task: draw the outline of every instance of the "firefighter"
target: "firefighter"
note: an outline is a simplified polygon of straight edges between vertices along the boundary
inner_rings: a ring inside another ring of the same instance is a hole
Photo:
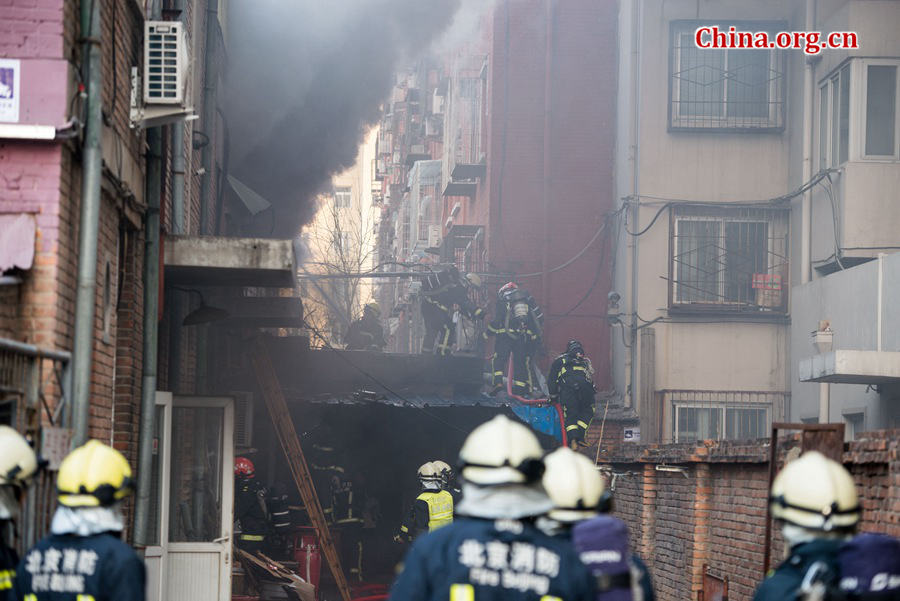
[[[454,504],[458,504],[463,494],[457,484],[455,475],[451,466],[442,460],[436,460],[431,462],[439,474],[441,482],[441,488],[450,493],[454,500]]]
[[[440,356],[450,355],[456,338],[455,325],[453,319],[456,306],[463,315],[471,319],[481,319],[484,315],[484,310],[476,306],[469,297],[469,290],[480,289],[482,282],[478,274],[468,273],[463,278],[455,267],[449,267],[430,275],[424,280],[421,295],[421,311],[425,327],[425,332],[421,352],[425,354],[435,353]]]
[[[510,355],[513,357],[512,393],[521,396],[531,395],[534,387],[532,376],[532,362],[542,343],[543,313],[533,297],[526,291],[512,281],[499,288],[494,318],[488,326],[485,335],[495,337],[494,352],[491,359],[492,385],[491,395],[496,395],[503,387],[503,378],[506,374]]]
[[[398,532],[394,537],[394,542],[410,542],[423,533],[433,531],[452,523],[454,507],[453,499],[449,492],[442,490],[440,474],[432,463],[428,462],[420,466],[417,471],[417,477],[421,487],[421,491],[409,511],[406,520],[402,523]]]
[[[125,522],[119,503],[133,491],[132,472],[126,459],[118,451],[95,440],[91,440],[72,451],[61,463],[57,478],[58,506],[51,523],[51,534],[41,540],[26,553],[17,570],[14,587],[15,599],[31,601],[65,601],[114,599],[118,601],[144,601],[146,577],[144,563],[132,549],[121,540]]]
[[[535,518],[547,512],[553,505],[540,483],[544,468],[542,447],[530,429],[501,415],[477,427],[467,438],[460,452],[463,498],[452,524],[421,537],[406,555],[402,571],[394,582],[390,596],[391,601],[457,601],[476,599],[480,601],[562,599],[569,601],[593,601],[595,588],[591,574],[581,562],[571,545],[547,535],[534,525]]]
[[[571,447],[585,446],[585,436],[594,413],[595,389],[592,379],[592,368],[590,360],[586,357],[581,343],[577,340],[570,340],[567,345],[566,352],[555,359],[550,368],[548,379],[548,385],[551,401],[561,403],[564,409],[566,435]]]
[[[381,313],[379,305],[373,301],[364,306],[362,317],[351,324],[345,336],[346,350],[373,350],[382,351],[387,344],[384,337],[383,327],[380,322]]]
[[[654,595],[651,580],[646,566],[638,556],[629,552],[629,537],[624,521],[606,514],[612,510],[612,498],[596,465],[589,458],[562,446],[544,458],[546,469],[543,478],[543,484],[555,506],[537,522],[541,529],[574,545],[583,561],[592,571],[597,582],[597,601],[618,601],[624,599],[653,601]]]
[[[770,601],[801,598],[807,587],[820,577],[826,579],[826,584],[833,585],[827,578],[835,579],[839,573],[838,556],[842,543],[852,536],[860,517],[860,508],[854,482],[851,476],[843,466],[815,451],[809,451],[785,466],[773,481],[769,501],[773,518],[780,523],[788,553],[788,558],[762,581],[754,596],[754,601]]]
[[[12,600],[12,589],[15,578],[18,559],[15,550],[6,546],[8,528],[15,530],[20,508],[21,497],[38,467],[37,457],[28,442],[15,430],[8,426],[0,425],[0,601]]]
[[[235,486],[234,518],[236,523],[235,530],[238,546],[245,551],[253,553],[264,549],[266,544],[270,528],[269,515],[266,498],[268,491],[260,482],[255,479],[255,468],[253,462],[245,457],[236,457],[234,466]]]
[[[340,543],[343,565],[348,566],[351,576],[359,581],[363,580],[363,549],[362,532],[364,524],[365,494],[363,487],[359,486],[361,478],[356,477],[344,470],[332,473],[331,491],[332,495],[331,512],[334,525],[340,532]]]

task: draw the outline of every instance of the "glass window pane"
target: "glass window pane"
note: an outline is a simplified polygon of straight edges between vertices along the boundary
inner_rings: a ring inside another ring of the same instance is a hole
[[[720,246],[719,221],[679,220],[677,224],[677,232],[675,264],[675,274],[677,286],[677,302],[715,302],[719,300]]]
[[[733,50],[728,52],[727,87],[727,116],[741,118],[747,117],[760,118],[769,118],[769,105],[768,100],[770,80],[769,58],[771,53],[767,50]]]
[[[678,407],[678,427],[677,438],[679,442],[713,439],[718,439],[720,430],[719,422],[721,418],[721,408],[687,407]]]
[[[751,303],[755,302],[755,291],[752,286],[754,274],[768,274],[768,245],[767,224],[763,222],[727,222],[725,226],[725,301],[732,302]]]
[[[172,457],[169,516],[169,542],[210,542],[220,536],[221,528],[223,431],[224,410],[220,408],[178,407],[173,409],[172,424]]]
[[[828,86],[824,85],[820,90],[819,115],[820,119],[819,128],[819,169],[825,169],[828,165]]]
[[[696,48],[692,34],[681,34],[679,46],[680,71],[674,75],[678,84],[679,104],[678,113],[683,116],[696,116],[721,117],[723,113],[725,58],[725,51]]]
[[[848,159],[849,137],[849,105],[850,67],[847,65],[840,70],[840,130],[839,163],[845,163]]]
[[[894,155],[895,149],[896,74],[897,68],[893,66],[882,66],[870,65],[867,70],[866,129],[865,155]]]
[[[160,529],[161,511],[161,488],[162,484],[161,473],[163,450],[165,446],[164,415],[165,408],[161,406],[156,406],[154,416],[154,431],[152,445],[151,482],[150,501],[148,513],[148,546],[155,546],[160,544],[161,533]]]
[[[763,407],[759,408],[747,407],[749,408],[726,408],[726,439],[750,440],[769,436],[767,419],[768,413],[768,409]]]

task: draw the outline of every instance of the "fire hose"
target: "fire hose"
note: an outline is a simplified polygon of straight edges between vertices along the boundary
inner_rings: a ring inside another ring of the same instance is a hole
[[[508,363],[507,378],[507,396],[526,405],[535,406],[541,406],[549,404],[555,408],[559,418],[560,426],[561,440],[562,446],[568,446],[567,435],[565,425],[565,418],[563,409],[560,403],[556,402],[551,402],[549,398],[539,399],[527,399],[521,396],[514,394],[512,390],[513,372],[513,357],[511,352]]]

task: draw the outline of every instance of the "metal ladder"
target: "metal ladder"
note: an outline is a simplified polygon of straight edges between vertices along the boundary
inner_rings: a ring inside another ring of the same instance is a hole
[[[343,601],[350,601],[351,596],[349,586],[341,565],[336,546],[327,525],[294,424],[289,411],[267,348],[262,338],[256,338],[251,347],[251,358],[254,370],[268,410],[280,442],[289,464],[293,478],[318,537],[322,549],[340,593]]]

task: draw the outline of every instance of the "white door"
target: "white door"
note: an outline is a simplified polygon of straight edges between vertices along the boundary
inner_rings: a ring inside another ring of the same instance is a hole
[[[233,513],[233,403],[231,398],[209,397],[172,397],[171,393],[157,393],[154,446],[154,489],[150,520],[152,545],[145,550],[148,570],[148,601],[228,601],[230,597],[231,571],[231,536]]]

